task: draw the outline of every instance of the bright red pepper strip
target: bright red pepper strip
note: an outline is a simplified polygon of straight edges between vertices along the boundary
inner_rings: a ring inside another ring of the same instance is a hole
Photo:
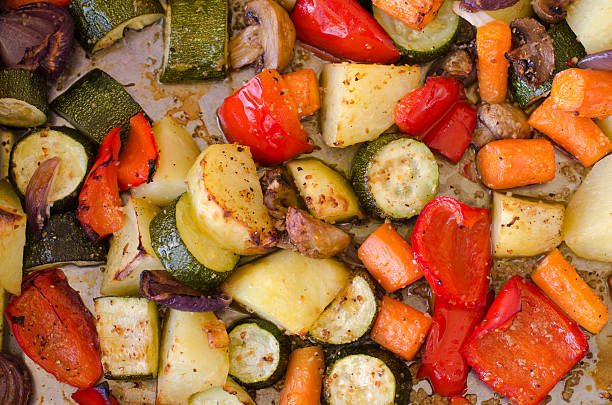
[[[491,263],[490,240],[490,210],[470,207],[450,197],[441,196],[430,201],[422,210],[417,220],[411,239],[416,261],[435,294],[445,298],[454,304],[470,308],[485,304],[487,296]]]
[[[218,111],[218,117],[225,136],[229,142],[249,146],[254,159],[259,164],[269,166],[279,164],[291,159],[301,153],[311,152],[313,148],[308,141],[308,135],[299,120],[296,106],[281,76],[274,70],[266,69],[252,79],[233,95],[225,99]]]
[[[472,135],[477,123],[477,115],[476,111],[472,105],[464,101],[460,101],[453,106],[434,127],[429,130],[423,139],[423,142],[432,149],[438,152],[450,160],[456,163],[459,161],[472,140]]]
[[[72,394],[71,398],[79,404],[82,405],[120,405],[118,401],[113,397],[110,391],[108,383],[105,381],[102,383],[90,388],[83,390],[78,391]]]
[[[354,0],[298,0],[291,14],[291,18],[295,26],[297,38],[304,43],[320,49],[338,57],[358,62],[388,64],[395,63],[400,57],[400,52],[388,35],[370,14],[366,11]]]
[[[588,342],[584,332],[536,287],[520,276],[513,276],[503,288],[486,317],[468,340],[462,351],[467,361],[474,369],[482,381],[511,400],[519,405],[537,405],[571,368],[588,353]]]
[[[117,171],[119,189],[123,191],[147,182],[150,182],[155,172],[159,155],[154,135],[149,121],[144,117],[143,113],[139,113],[130,119],[130,129],[126,143],[123,146],[119,155],[119,165]]]
[[[60,269],[53,268],[39,271],[31,275],[23,282],[21,295],[12,297],[6,307],[6,317],[17,342],[27,356],[60,381],[82,389],[90,387],[98,380],[102,373],[102,369],[99,351],[98,337],[93,316],[83,303],[79,294],[68,283],[64,274]]]
[[[114,128],[105,138],[100,146],[97,159],[86,179],[79,197],[79,204],[76,211],[78,217],[83,227],[92,239],[102,238],[119,230],[123,225],[123,216],[119,194],[117,175],[117,163],[120,147],[120,128]]]
[[[445,396],[461,395],[466,389],[467,376],[470,368],[461,354],[460,350],[472,333],[477,324],[481,321],[487,311],[488,307],[493,300],[494,294],[489,292],[486,303],[478,307],[469,309],[452,304],[442,297],[436,297],[432,326],[428,335],[423,355],[422,364],[417,375],[419,379],[428,378],[435,393]]]
[[[394,111],[394,118],[396,123],[401,131],[421,139],[448,111],[455,103],[461,99],[463,87],[461,83],[454,78],[439,76],[434,76],[427,79],[425,85],[409,93],[400,100],[397,104]]]

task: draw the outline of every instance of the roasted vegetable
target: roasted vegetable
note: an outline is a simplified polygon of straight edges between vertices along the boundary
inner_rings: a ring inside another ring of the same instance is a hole
[[[31,374],[26,364],[19,358],[7,353],[0,353],[0,402],[4,404],[19,405],[30,405],[33,390]]]
[[[583,45],[588,53],[592,53],[612,49],[612,27],[609,23],[612,13],[607,0],[575,0],[567,7],[567,22],[571,28],[576,34],[578,39]]]
[[[523,111],[511,104],[507,103],[493,103],[495,104],[481,103],[477,109],[478,125],[474,132],[473,143],[478,147],[482,147],[487,143],[499,139],[508,139],[531,138],[531,128],[527,122],[527,117]]]
[[[38,73],[23,69],[4,69],[0,71],[0,124],[15,127],[32,127],[45,124],[47,120],[48,106],[46,84],[44,77]]]
[[[328,258],[334,256],[348,246],[351,240],[350,236],[343,231],[333,226],[315,218],[308,214],[290,206],[286,218],[286,227],[290,242],[300,254],[310,257],[317,258]]]
[[[19,295],[21,291],[23,261],[24,253],[24,248],[26,241],[26,225],[27,219],[18,197],[8,181],[4,180],[0,180],[0,263],[2,263],[2,271],[0,271],[0,287],[15,295]]]
[[[77,391],[70,396],[75,401],[80,405],[119,405],[118,401],[111,394],[108,382],[105,381],[95,386],[87,389]]]

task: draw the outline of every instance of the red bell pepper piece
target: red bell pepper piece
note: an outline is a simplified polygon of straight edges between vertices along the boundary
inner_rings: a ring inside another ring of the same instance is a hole
[[[92,239],[102,238],[119,230],[123,225],[123,214],[121,210],[121,201],[119,195],[117,175],[117,163],[120,147],[120,128],[114,128],[105,138],[100,146],[97,159],[86,179],[79,197],[79,204],[76,211],[78,217],[83,227]]]
[[[435,294],[443,297],[453,304],[471,308],[485,304],[488,289],[491,262],[490,239],[490,210],[470,207],[450,197],[441,196],[430,201],[422,210],[417,220],[411,239],[416,261]]]
[[[486,304],[473,308],[466,308],[452,304],[443,297],[436,297],[433,321],[426,343],[423,355],[422,364],[417,375],[419,379],[428,378],[435,392],[444,396],[461,395],[466,388],[467,376],[470,368],[461,354],[460,350],[472,333],[477,324],[481,321],[493,299],[494,295],[492,291],[488,294]]]
[[[90,387],[98,380],[102,372],[97,333],[93,316],[83,303],[79,294],[67,282],[64,273],[59,269],[53,268],[36,272],[24,281],[21,295],[12,297],[6,307],[6,317],[17,342],[27,356],[60,381],[82,389]]]
[[[4,0],[4,4],[7,9],[15,9],[27,4],[36,3],[42,0]],[[44,2],[54,4],[63,7],[69,6],[70,0],[44,0]]]
[[[71,398],[79,404],[82,405],[120,405],[118,401],[112,396],[108,383],[105,381],[100,384],[85,390],[81,390],[76,392],[71,395]]]
[[[429,130],[423,139],[423,142],[432,149],[435,150],[455,163],[459,161],[472,140],[472,135],[477,123],[477,116],[476,111],[469,102],[460,101],[453,106],[434,127]]]
[[[275,165],[291,159],[301,153],[311,152],[314,148],[308,141],[308,135],[299,120],[297,109],[288,89],[279,73],[274,70],[266,69],[252,79],[244,86],[231,96],[225,99],[218,111],[218,116],[221,127],[228,141],[234,143],[249,146],[255,161],[262,165]]]
[[[295,26],[297,39],[307,44],[328,52],[337,57],[359,62],[388,64],[396,62],[400,57],[400,52],[388,35],[370,14],[366,11],[354,0],[298,0],[291,14],[291,18]]]
[[[467,361],[474,369],[481,380],[511,400],[519,405],[537,405],[571,368],[588,353],[588,340],[577,324],[573,321],[535,286],[519,276],[515,276],[504,286],[487,315],[468,340],[462,351]]]
[[[455,103],[461,99],[463,87],[461,83],[455,79],[450,77],[436,76],[427,78],[425,85],[409,93],[400,100],[397,104],[394,111],[394,116],[395,122],[401,131],[421,139],[429,129],[433,127],[448,111]]]
[[[149,121],[144,117],[143,113],[139,113],[130,119],[130,129],[126,143],[123,146],[119,155],[119,164],[117,173],[119,188],[122,192],[132,187],[135,187],[146,182],[150,182],[155,172],[159,155],[154,135]]]

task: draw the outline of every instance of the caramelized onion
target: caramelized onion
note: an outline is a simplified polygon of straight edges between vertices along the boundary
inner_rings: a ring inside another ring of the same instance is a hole
[[[50,210],[49,193],[52,188],[59,169],[60,160],[56,156],[41,163],[30,179],[25,194],[25,199],[26,211],[28,222],[37,236],[40,236],[45,223],[50,214]]]
[[[581,68],[600,70],[612,71],[612,50],[607,50],[596,53],[588,55],[582,59],[578,62],[578,66]]]
[[[0,353],[0,404],[25,405],[29,404],[32,394],[32,381],[30,373],[24,362],[20,359],[6,353]]]
[[[462,5],[467,9],[471,11],[478,11],[485,10],[489,11],[493,10],[497,10],[510,7],[517,3],[519,0],[462,0]]]

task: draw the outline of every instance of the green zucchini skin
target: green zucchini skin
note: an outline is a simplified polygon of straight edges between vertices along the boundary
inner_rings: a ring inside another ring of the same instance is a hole
[[[229,5],[228,0],[169,0],[166,11],[165,30],[165,50],[163,64],[163,69],[160,79],[161,83],[177,83],[224,78],[227,72],[229,35],[228,31],[229,11]]]
[[[135,24],[135,28],[140,28],[162,18],[164,11],[158,0],[72,0],[68,6],[68,10],[72,16],[75,24],[75,36],[84,49],[89,53],[93,53],[111,44],[121,37],[126,26],[131,23]],[[114,30],[121,30],[117,33],[113,33]],[[116,36],[112,39],[108,36]],[[142,21],[147,18],[146,22]]]
[[[323,405],[336,405],[330,401],[329,382],[331,377],[334,373],[334,367],[336,363],[346,357],[354,355],[365,355],[377,358],[386,364],[395,377],[395,399],[394,404],[399,405],[406,405],[410,404],[410,394],[412,386],[412,378],[411,373],[406,364],[390,352],[372,344],[365,344],[367,345],[346,346],[330,357],[327,362],[324,380],[324,384],[321,401]]]
[[[8,177],[18,195],[24,203],[25,197],[18,185],[16,179],[15,170],[18,166],[14,158],[14,154],[19,144],[28,138],[49,130],[60,132],[64,135],[69,137],[82,145],[86,153],[88,161],[86,172],[81,181],[72,193],[61,199],[53,202],[50,212],[59,213],[75,209],[78,204],[78,195],[89,172],[95,160],[97,149],[97,145],[90,138],[71,128],[67,127],[51,127],[47,129],[34,129],[29,132],[17,140],[11,151]]]
[[[422,152],[428,151],[428,160],[431,160],[433,169],[433,177],[422,176],[417,173],[417,178],[412,181],[416,183],[431,182],[432,187],[418,196],[421,202],[420,207],[416,207],[406,214],[399,215],[395,212],[386,211],[382,209],[368,186],[368,172],[372,163],[378,156],[379,152],[392,143],[409,139],[404,136],[397,134],[386,134],[378,138],[363,145],[354,158],[351,171],[351,182],[362,206],[372,214],[381,218],[398,219],[406,219],[418,214],[424,205],[435,196],[438,184],[438,168],[433,155],[425,145],[418,141],[410,139],[415,146],[423,146]],[[423,153],[423,156],[413,157],[413,161],[420,164],[425,157]],[[420,186],[426,187],[427,183]]]
[[[59,115],[65,119],[77,129],[99,144],[114,127],[129,128],[130,118],[143,111],[142,107],[138,104],[119,82],[100,69],[93,69],[78,80],[63,93],[54,99],[51,103],[51,108]]]
[[[203,291],[209,291],[215,289],[229,277],[233,270],[222,272],[213,270],[200,263],[188,249],[182,239],[178,229],[176,217],[176,208],[179,200],[178,198],[169,205],[161,210],[153,219],[150,224],[150,230],[151,244],[159,259],[162,264],[171,275],[181,282],[195,289]]]
[[[276,369],[272,375],[268,378],[266,380],[254,383],[247,383],[241,380],[236,376],[232,375],[241,385],[248,389],[261,389],[271,386],[284,377],[288,363],[291,350],[291,343],[289,338],[271,322],[262,319],[249,317],[240,320],[234,323],[228,331],[229,335],[238,325],[254,324],[258,327],[270,333],[277,341],[279,345],[279,361]],[[231,348],[230,350],[230,364],[231,362]]]
[[[0,71],[0,125],[4,125],[24,128],[40,126],[47,122],[48,106],[48,100],[46,82],[45,78],[40,74],[29,70],[19,69],[4,69]],[[30,117],[11,117],[9,113],[14,113],[15,109],[9,105],[14,104],[16,100],[26,104],[31,111]],[[4,112],[3,104],[8,109]]]
[[[567,62],[575,58],[578,60],[586,56],[586,51],[582,44],[577,40],[576,35],[564,20],[563,22],[553,26],[546,32],[552,37],[555,59],[555,69],[550,79],[546,82],[537,88],[533,88],[528,85],[517,76],[513,69],[510,70],[509,85],[509,91],[515,101],[517,101],[520,107],[524,108],[529,106],[535,102],[548,96],[551,90],[554,76],[559,72],[570,68]]]
[[[92,242],[83,229],[75,213],[71,211],[64,213],[51,215],[43,229],[41,238],[36,238],[29,227],[26,236],[26,244],[24,250],[24,269],[31,271],[57,266],[68,263],[84,266],[105,263],[108,250],[108,240]]]

